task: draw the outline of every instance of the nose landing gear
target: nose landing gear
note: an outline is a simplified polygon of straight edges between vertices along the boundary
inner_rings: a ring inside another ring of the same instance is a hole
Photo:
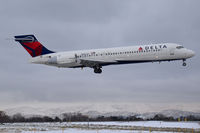
[[[187,65],[185,61],[187,60],[183,59],[183,63],[182,66],[186,66]]]

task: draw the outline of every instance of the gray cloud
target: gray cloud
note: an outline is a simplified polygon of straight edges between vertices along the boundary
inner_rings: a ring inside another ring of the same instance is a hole
[[[30,102],[36,101],[41,102],[124,102],[142,102],[146,103],[151,102],[168,102],[166,103],[183,102],[196,103],[200,102],[200,92],[198,83],[200,78],[199,68],[200,36],[200,19],[199,8],[200,2],[196,0],[167,0],[154,0],[150,1],[138,0],[133,1],[131,0],[122,1],[116,0],[88,0],[84,1],[78,0],[41,1],[37,0],[33,1],[28,1],[22,0],[16,1],[8,0],[6,1],[1,1],[0,8],[0,13],[1,19],[0,24],[0,59],[1,63],[0,68],[0,98],[1,104]],[[103,68],[103,74],[99,75],[93,74],[92,70],[88,68],[83,70],[77,69],[60,69],[46,66],[29,64],[28,61],[29,56],[21,46],[12,40],[5,39],[19,34],[35,34],[39,41],[51,50],[59,51],[98,48],[143,44],[148,43],[173,42],[182,44],[186,47],[195,50],[196,56],[188,61],[188,66],[183,68],[180,61],[149,64],[137,64],[117,66],[109,66]]]

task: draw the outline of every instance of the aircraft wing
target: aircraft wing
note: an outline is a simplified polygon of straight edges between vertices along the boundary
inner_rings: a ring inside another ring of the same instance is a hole
[[[90,60],[80,59],[79,62],[81,64],[84,66],[94,68],[92,67],[99,66],[104,66],[115,62],[106,61],[102,60]]]

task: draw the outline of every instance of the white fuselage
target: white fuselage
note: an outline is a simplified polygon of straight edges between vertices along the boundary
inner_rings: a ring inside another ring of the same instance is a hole
[[[66,67],[70,68],[79,67],[93,67],[92,63],[93,65],[97,64],[100,66],[102,66],[116,64],[139,63],[144,62],[164,61],[177,60],[184,60],[193,56],[194,56],[194,52],[191,50],[184,48],[180,45],[172,43],[164,43],[162,44],[155,44],[136,46],[123,47],[109,48],[101,49],[81,50],[77,51],[61,52],[43,55],[32,58],[30,59],[31,63],[42,64],[44,64],[59,67]]]

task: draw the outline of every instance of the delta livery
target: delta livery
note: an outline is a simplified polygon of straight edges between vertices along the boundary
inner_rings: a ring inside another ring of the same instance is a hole
[[[135,63],[156,62],[167,61],[182,60],[183,62],[182,66],[186,66],[186,59],[193,57],[195,55],[194,51],[185,48],[181,45],[173,43],[152,44],[148,45],[137,46],[121,47],[98,49],[84,50],[74,51],[60,52],[56,52],[49,50],[45,47],[38,41],[34,35],[20,35],[15,37],[15,41],[19,42],[26,50],[32,57],[30,60],[31,63],[39,64],[43,64],[51,66],[67,68],[78,68],[89,67],[94,69],[94,73],[102,73],[102,66],[113,65],[124,64]]]

